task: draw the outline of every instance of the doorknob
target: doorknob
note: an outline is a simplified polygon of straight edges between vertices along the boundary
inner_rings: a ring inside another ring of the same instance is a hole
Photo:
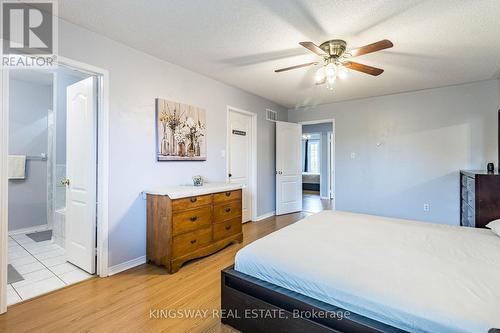
[[[61,185],[65,186],[69,186],[70,185],[70,181],[69,179],[65,179],[61,181]]]
[[[228,177],[232,177],[232,174],[230,173],[229,172]]]

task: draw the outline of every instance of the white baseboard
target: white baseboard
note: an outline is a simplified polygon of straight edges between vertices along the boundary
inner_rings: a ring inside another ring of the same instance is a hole
[[[271,211],[273,212],[269,212],[256,217],[255,220],[256,221],[260,221],[273,216],[275,215],[275,211]]]
[[[108,276],[110,276],[124,271],[143,264],[146,263],[146,256],[143,256],[136,258],[117,265],[108,268]]]
[[[25,228],[20,229],[12,230],[8,232],[9,236],[21,234],[24,234],[37,232],[49,230],[49,227],[46,223],[45,225],[41,225]]]

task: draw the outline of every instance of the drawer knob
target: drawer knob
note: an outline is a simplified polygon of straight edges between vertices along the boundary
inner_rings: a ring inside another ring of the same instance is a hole
[[[191,218],[190,216],[190,221],[194,222],[199,218],[196,216],[192,216]]]
[[[193,244],[194,244],[198,241],[195,239],[190,241],[192,245]]]
[[[224,194],[228,197],[231,196],[231,192],[227,192]]]
[[[225,208],[225,212],[229,213],[231,210],[231,208]]]
[[[195,203],[197,200],[197,198],[195,197],[193,197],[189,200],[193,203]]]
[[[231,229],[231,225],[225,227],[226,230],[230,230]]]

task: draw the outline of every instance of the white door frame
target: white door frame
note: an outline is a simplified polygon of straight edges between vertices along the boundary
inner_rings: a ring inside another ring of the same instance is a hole
[[[334,199],[334,179],[335,175],[334,164],[334,160],[335,156],[334,151],[334,134],[333,130],[327,133],[328,155],[328,180],[329,184],[328,189],[329,187],[328,199]]]
[[[9,105],[8,96],[9,82],[7,69],[3,68],[1,70],[1,102],[2,102],[0,114],[0,154],[1,152],[0,161],[0,313],[6,312],[7,308],[7,275],[8,253],[8,178],[7,174],[8,162],[8,139],[9,135],[8,128],[8,112],[4,112],[4,110],[8,110]]]
[[[244,110],[228,105],[227,104],[226,127],[226,150],[225,154],[226,160],[226,168],[225,172],[226,182],[229,182],[229,157],[230,127],[230,111],[240,113],[251,117],[252,121],[251,160],[251,181],[249,182],[251,187],[249,193],[251,194],[252,202],[251,217],[251,221],[255,221],[257,217],[257,149],[257,114]]]
[[[101,277],[108,277],[108,196],[109,174],[109,72],[104,69],[70,59],[58,55],[58,63],[69,68],[96,76],[98,84],[97,122],[98,126],[97,167],[97,249],[97,274]],[[1,85],[0,94],[2,102],[0,108],[0,150],[0,272],[0,314],[7,311],[7,287],[8,239],[8,175],[7,171],[9,126],[8,114],[9,108],[9,77],[7,68],[1,68]]]
[[[330,186],[329,191],[329,195],[331,198],[333,194],[332,206],[332,210],[336,210],[336,197],[335,193],[336,193],[335,189],[336,183],[335,178],[336,180],[335,163],[335,142],[336,144],[335,137],[336,133],[335,128],[335,119],[331,118],[332,119],[326,119],[307,121],[301,121],[297,124],[305,125],[318,124],[332,122],[332,134],[331,138],[332,140],[332,144],[330,148],[328,162],[329,168],[327,177],[327,181]],[[333,170],[333,179],[330,178]],[[329,137],[326,143],[328,144]]]

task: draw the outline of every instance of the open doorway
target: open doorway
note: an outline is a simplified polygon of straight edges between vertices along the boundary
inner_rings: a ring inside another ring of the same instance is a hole
[[[323,121],[302,123],[302,162],[302,180],[303,202],[303,211],[314,213],[324,210],[334,209],[334,124],[332,120],[328,121]]]
[[[8,71],[8,120],[5,125],[8,129],[7,168],[8,246],[6,271],[7,275],[6,304],[11,305],[92,277],[96,271],[97,147],[98,77],[94,74],[79,71],[60,65],[56,69],[46,70],[25,69]]]

